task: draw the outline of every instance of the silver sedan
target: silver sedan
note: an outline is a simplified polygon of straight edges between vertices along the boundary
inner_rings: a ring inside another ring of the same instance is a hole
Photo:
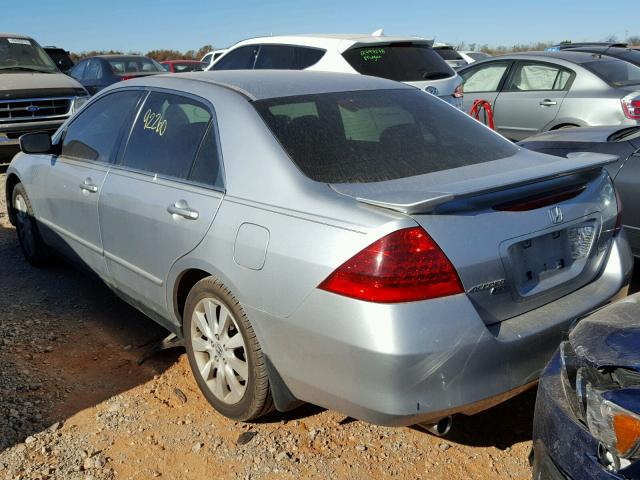
[[[27,134],[7,173],[8,206],[25,256],[33,265],[43,265],[55,249],[94,271],[122,297],[184,340],[195,379],[207,399],[220,413],[235,419],[252,420],[276,408],[284,412],[305,400],[371,422],[390,425],[434,423],[456,412],[475,413],[532,386],[571,322],[625,292],[633,265],[611,181],[602,167],[615,157],[589,154],[562,159],[520,149],[445,102],[409,86],[380,78],[343,74],[285,71],[226,71],[153,76],[122,82],[99,93],[51,137],[44,133]]]
[[[556,52],[536,52],[506,55],[475,63],[458,71],[464,81],[464,109],[469,113],[475,100],[481,99],[490,102],[494,114],[496,130],[509,139],[520,140],[540,132],[570,127],[579,127],[613,125],[634,126],[640,124],[640,67],[620,59],[594,54],[563,50]]]

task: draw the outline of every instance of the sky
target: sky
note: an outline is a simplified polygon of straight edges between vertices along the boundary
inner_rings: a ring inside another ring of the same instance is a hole
[[[145,52],[155,49],[196,50],[207,44],[222,48],[249,37],[269,35],[304,33],[370,33],[382,27],[387,34],[420,36],[454,44],[462,42],[493,46],[544,41],[597,41],[614,34],[620,40],[632,35],[640,35],[640,27],[635,14],[624,15],[620,12],[637,12],[639,0],[617,0],[613,9],[611,3],[600,0],[558,0],[498,1],[458,0],[452,1],[408,0],[404,1],[292,0],[211,1],[179,0],[24,0],[20,2],[4,0],[0,20],[0,31],[25,34],[33,37],[42,45],[55,45],[71,51],[110,50]]]

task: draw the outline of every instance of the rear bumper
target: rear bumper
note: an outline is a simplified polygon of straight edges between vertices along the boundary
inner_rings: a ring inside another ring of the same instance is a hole
[[[465,294],[422,302],[388,305],[361,302],[318,290],[312,292],[298,311],[288,318],[279,318],[248,308],[249,317],[253,321],[264,351],[293,396],[302,400],[342,412],[355,418],[382,425],[406,425],[436,420],[452,413],[476,413],[517,393],[536,381],[572,322],[626,291],[632,271],[633,259],[625,237],[621,234],[615,238],[603,271],[596,281],[554,302],[522,315],[490,326],[485,324]]]

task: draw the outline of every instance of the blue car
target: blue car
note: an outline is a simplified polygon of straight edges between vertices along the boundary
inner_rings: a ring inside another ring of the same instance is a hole
[[[575,479],[640,479],[640,294],[635,294],[608,306],[581,320],[571,332],[547,367],[540,380],[536,405],[533,436],[534,480]]]

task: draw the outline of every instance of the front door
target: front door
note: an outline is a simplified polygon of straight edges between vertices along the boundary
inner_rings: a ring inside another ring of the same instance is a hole
[[[166,294],[168,273],[174,262],[196,247],[209,229],[223,196],[221,176],[212,110],[205,102],[192,97],[153,90],[146,100],[135,122],[123,155],[107,175],[98,207],[106,261],[112,282],[117,289],[167,319]]]
[[[510,61],[494,61],[466,69],[461,74],[464,84],[463,110],[469,114],[472,109],[473,105],[476,100],[484,100],[488,101],[493,109],[501,88],[507,75],[512,62]],[[485,120],[481,116],[480,119]]]
[[[110,94],[88,105],[60,134],[61,152],[59,156],[52,156],[49,164],[35,176],[36,190],[43,193],[34,199],[47,240],[69,255],[103,277],[106,270],[102,250],[102,245],[98,220],[98,201],[105,178],[120,140],[121,132],[130,119],[142,92],[131,90]]]
[[[496,102],[494,107],[496,129],[499,133],[512,140],[518,141],[540,132],[556,118],[574,76],[573,72],[557,65],[539,62],[523,61],[516,64]]]

